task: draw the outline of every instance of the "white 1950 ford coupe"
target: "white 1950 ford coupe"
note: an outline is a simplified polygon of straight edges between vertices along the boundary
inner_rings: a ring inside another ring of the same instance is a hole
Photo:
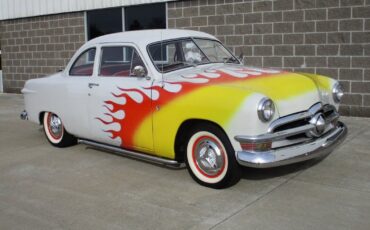
[[[118,33],[104,36],[89,41],[78,50],[63,71],[47,77],[27,81],[22,91],[25,101],[25,110],[20,117],[43,125],[48,142],[57,147],[67,147],[79,142],[133,157],[175,167],[185,163],[193,179],[203,185],[215,188],[223,188],[235,184],[240,178],[240,166],[264,168],[289,164],[327,155],[346,137],[347,127],[338,120],[339,116],[337,111],[343,92],[339,83],[332,79],[314,74],[296,73],[245,66],[213,36],[200,32],[185,30],[148,30]]]

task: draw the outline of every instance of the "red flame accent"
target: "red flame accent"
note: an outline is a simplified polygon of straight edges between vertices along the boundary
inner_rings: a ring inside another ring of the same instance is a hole
[[[122,92],[118,94],[111,93],[116,98],[126,98],[126,103],[122,105],[110,100],[105,101],[103,107],[107,108],[112,113],[123,110],[126,116],[122,119],[117,119],[109,113],[104,113],[112,118],[112,121],[107,121],[101,118],[95,118],[106,125],[116,123],[120,125],[121,129],[119,131],[111,130],[103,130],[106,132],[111,134],[110,138],[112,139],[121,138],[121,148],[134,148],[134,134],[136,130],[143,121],[154,112],[154,107],[151,98],[137,88],[128,88],[128,89],[117,87]],[[204,78],[208,79],[208,83],[195,83],[187,82],[165,83],[168,84],[181,84],[181,91],[174,93],[166,90],[160,86],[156,85],[151,87],[141,88],[144,90],[156,90],[159,94],[159,98],[155,101],[155,105],[163,106],[171,101],[196,89],[212,84],[217,84],[231,82],[243,81],[257,77],[271,76],[271,74],[263,74],[256,76],[249,76],[246,78],[237,78],[223,72],[218,71],[214,74],[220,74],[220,77],[216,78],[208,78],[201,74],[191,79]],[[129,92],[135,92],[141,95],[143,100],[140,104],[134,100],[127,94]],[[111,105],[112,109],[107,106]]]

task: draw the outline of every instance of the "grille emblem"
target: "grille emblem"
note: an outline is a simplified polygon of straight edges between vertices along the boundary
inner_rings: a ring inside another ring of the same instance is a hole
[[[321,135],[325,130],[326,126],[326,122],[325,119],[321,113],[319,113],[312,117],[310,121],[309,122],[315,126],[315,129],[311,130],[310,133],[313,136],[317,137]]]

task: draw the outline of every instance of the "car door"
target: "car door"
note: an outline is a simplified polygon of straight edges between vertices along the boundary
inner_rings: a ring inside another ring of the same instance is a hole
[[[68,131],[80,138],[87,138],[91,137],[91,132],[89,122],[87,118],[88,112],[89,90],[89,83],[94,75],[94,67],[97,49],[94,45],[93,47],[88,47],[80,52],[73,61],[69,69],[68,66],[64,74],[65,78],[63,79],[64,93],[64,97],[59,103],[63,103],[62,114],[59,114],[62,118],[65,125]]]
[[[147,69],[140,54],[135,46],[131,44],[114,43],[116,44],[106,44],[99,46],[99,58],[98,69],[96,74],[89,83],[90,88],[89,109],[89,122],[91,134],[91,139],[104,143],[128,149],[132,149],[147,152],[153,152],[152,119],[152,88],[153,81],[147,73]],[[146,72],[142,75],[138,74],[140,70]],[[137,73],[134,75],[134,68]]]

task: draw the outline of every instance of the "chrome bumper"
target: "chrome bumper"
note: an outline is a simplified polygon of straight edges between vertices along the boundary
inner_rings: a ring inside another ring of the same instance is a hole
[[[20,113],[20,118],[23,120],[28,120],[28,115],[25,109],[24,111],[22,111],[21,115]]]
[[[304,161],[315,158],[323,157],[327,155],[332,151],[345,139],[347,132],[347,128],[342,122],[338,122],[337,126],[327,133],[322,136],[315,139],[309,142],[305,142],[292,146],[279,148],[264,152],[260,152],[236,151],[236,157],[239,164],[244,166],[256,168],[267,168],[285,165],[299,162]]]

